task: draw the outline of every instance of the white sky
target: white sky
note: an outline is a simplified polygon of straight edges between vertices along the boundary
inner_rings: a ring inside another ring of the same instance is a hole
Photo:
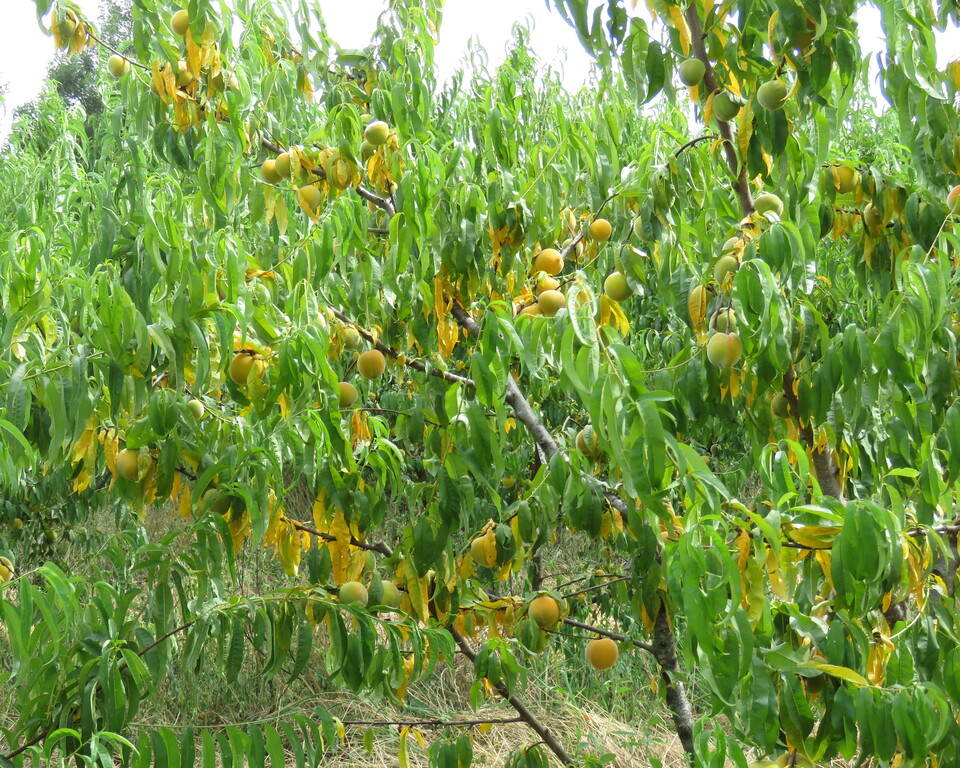
[[[489,55],[491,67],[501,60],[514,23],[528,19],[533,19],[532,46],[542,60],[552,63],[562,62],[566,85],[573,89],[582,84],[591,66],[591,61],[581,48],[575,33],[556,12],[547,10],[544,0],[486,0],[481,4],[468,0],[447,0],[436,59],[444,78],[457,68],[471,36],[476,36]],[[12,110],[35,97],[42,86],[48,64],[54,53],[52,39],[40,32],[33,0],[0,0],[5,7],[0,30],[0,84],[7,84],[4,109],[0,108],[0,138],[8,133]],[[332,37],[343,47],[361,48],[369,41],[379,13],[385,6],[384,0],[318,0]],[[878,11],[871,6],[859,13],[864,52],[878,50],[882,40]],[[960,55],[960,30],[954,28],[938,37],[939,62],[942,67],[948,59]],[[76,0],[90,19],[98,19],[98,0]]]

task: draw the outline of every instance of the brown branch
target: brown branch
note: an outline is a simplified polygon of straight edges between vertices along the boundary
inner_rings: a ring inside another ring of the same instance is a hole
[[[682,682],[672,680],[677,670],[676,639],[669,627],[666,606],[662,604],[654,629],[654,641],[649,650],[657,659],[666,688],[666,700],[672,714],[677,734],[690,760],[694,760],[694,747],[693,736],[694,722],[693,709]],[[567,458],[542,422],[537,417],[510,373],[507,380],[506,401],[513,410],[516,419],[526,426],[548,459],[558,453]],[[458,323],[476,338],[480,336],[479,324],[463,309],[458,300],[454,299],[451,311]],[[627,505],[619,495],[605,490],[604,497],[626,522],[628,515]],[[553,750],[553,744],[547,743]]]
[[[570,618],[562,617],[561,621],[566,625],[579,628],[614,640],[618,642],[622,642],[629,643],[638,648],[655,655],[655,650],[653,646],[648,644],[621,634],[590,625]]]
[[[527,427],[538,446],[548,460],[558,453],[568,462],[567,457],[544,424],[538,418],[517,384],[512,374],[508,374],[505,401],[513,411],[515,418]],[[457,299],[453,299],[451,312],[459,325],[467,330],[472,336],[479,338],[481,333],[479,325],[466,311]],[[628,516],[627,504],[619,495],[610,491],[604,491],[604,498],[621,516],[626,523]],[[581,232],[577,237],[583,237]]]
[[[100,39],[89,30],[85,31],[87,36],[101,46],[127,61],[131,64],[148,72],[152,72],[149,66],[144,65],[120,52],[120,51]]]
[[[391,217],[396,213],[394,205],[389,199],[377,195],[371,191],[359,185],[352,188],[360,197],[372,203],[385,212]],[[275,154],[281,154],[284,150],[277,145],[266,139],[261,139],[261,146],[265,149]],[[313,172],[321,178],[326,178],[326,175],[322,168],[317,168]]]
[[[387,557],[392,556],[393,552],[389,546],[382,542],[368,543],[360,541],[351,536],[350,545],[363,550],[377,552],[382,554]],[[302,522],[288,517],[289,522],[298,530],[302,531],[317,537],[325,541],[334,542],[338,540],[336,536],[321,532],[308,524]]]
[[[566,260],[580,242],[584,240],[584,233],[582,230],[574,236],[569,244],[561,249],[560,253],[562,260]]]
[[[674,157],[679,157],[686,149],[691,148],[704,141],[717,139],[718,136],[710,134],[706,134],[688,141],[679,147],[674,153]]]
[[[503,684],[494,684],[490,681],[498,694],[516,710],[521,720],[537,733],[544,742],[564,765],[574,765],[574,761],[545,725],[518,699],[509,692]],[[476,656],[465,637],[453,626],[449,626],[448,630],[463,652],[465,656],[473,662]]]
[[[793,385],[797,378],[792,364],[784,375],[783,392],[788,404],[788,412],[797,424],[799,430],[806,444],[811,450],[813,464],[822,492],[835,498],[842,504],[846,504],[846,498],[839,480],[839,471],[834,463],[832,453],[827,449],[820,449],[816,447],[815,437],[811,424],[802,422],[799,418],[799,403]]]
[[[748,216],[754,212],[753,200],[746,175],[746,164],[740,162],[735,146],[733,131],[730,123],[717,119],[717,123],[720,136],[723,140],[723,147],[728,166],[735,179],[733,186],[738,197],[744,216]],[[690,30],[695,55],[705,66],[705,70],[703,83],[710,93],[717,91],[718,87],[711,61],[706,51],[701,23],[695,3],[690,3],[684,13]]]
[[[431,376],[443,379],[452,383],[459,383],[472,389],[476,386],[474,381],[467,377],[433,368],[429,368],[421,361],[404,357],[404,364],[413,369]],[[378,350],[385,355],[395,360],[399,359],[402,355],[399,351],[380,342],[369,332],[338,310],[331,308],[332,313],[342,322],[351,325],[356,328],[358,332]]]
[[[593,217],[595,222],[596,219],[606,206],[610,202],[614,199],[619,196],[620,193],[616,192],[612,193],[606,197],[598,208]],[[580,236],[583,237],[583,231],[581,231]]]
[[[452,720],[434,719],[399,721],[365,720],[341,720],[342,725],[401,726],[432,727],[469,727],[483,725],[496,725],[523,722],[523,718],[519,716],[512,718],[490,719]]]
[[[609,578],[618,579],[624,574],[590,574],[560,584],[555,587],[556,590],[560,590],[591,578]]]
[[[585,594],[599,589],[603,589],[613,584],[633,578],[632,576],[620,576],[610,581],[604,583],[598,584],[567,594],[563,595],[564,599],[569,599],[573,597]]]
[[[665,686],[665,696],[668,707],[671,711],[676,732],[689,759],[694,762],[695,751],[693,734],[695,721],[692,705],[686,693],[684,683],[673,678],[678,669],[676,650],[676,639],[670,626],[666,604],[662,602],[654,623],[652,651],[660,667],[661,677]]]
[[[745,217],[754,213],[754,205],[746,174],[746,163],[739,160],[734,142],[733,132],[730,123],[717,119],[717,123],[723,142],[724,150],[730,171],[736,178],[733,186],[739,198],[742,211]],[[839,471],[833,461],[832,452],[816,449],[811,428],[808,424],[803,434],[807,446],[813,451],[813,462],[821,489],[825,494],[835,497],[843,504],[846,500],[838,479]],[[694,52],[705,66],[704,84],[713,93],[718,87],[713,68],[705,47],[704,37],[696,3],[690,3],[684,13],[691,33]],[[783,392],[787,392],[786,375]]]

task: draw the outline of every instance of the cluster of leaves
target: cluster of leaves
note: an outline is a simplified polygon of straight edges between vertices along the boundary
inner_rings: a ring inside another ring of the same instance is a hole
[[[957,760],[960,657],[950,535],[960,469],[955,218],[946,210],[946,187],[960,172],[956,106],[960,63],[937,72],[923,25],[944,24],[951,10],[882,8],[890,36],[883,80],[914,168],[853,154],[838,129],[855,108],[862,78],[852,2],[704,7],[657,3],[651,25],[616,2],[590,16],[583,0],[556,3],[603,66],[602,87],[570,95],[537,69],[522,32],[503,66],[437,85],[432,56],[441,3],[391,2],[367,50],[343,52],[328,37],[315,5],[240,2],[234,14],[191,0],[184,29],[171,29],[172,4],[138,0],[133,10],[132,70],[98,83],[110,117],[85,126],[73,112],[51,103],[42,141],[19,135],[0,162],[14,184],[0,191],[0,383],[0,487],[10,555],[29,531],[83,521],[94,504],[169,507],[176,531],[131,553],[132,566],[113,551],[114,583],[69,578],[45,564],[0,599],[21,718],[7,735],[9,759],[48,755],[61,744],[92,762],[118,749],[127,764],[193,764],[195,734],[164,729],[124,742],[140,701],[172,669],[216,657],[229,684],[243,667],[296,679],[314,647],[324,648],[329,683],[395,699],[459,647],[474,659],[473,701],[523,692],[523,657],[559,641],[525,615],[524,602],[545,585],[541,552],[561,525],[606,544],[584,569],[589,599],[567,601],[562,620],[627,639],[655,656],[682,743],[703,765],[743,764],[750,749],[789,758],[875,757],[883,761]],[[203,760],[242,754],[260,764],[300,737],[288,723],[202,738]],[[231,596],[238,552],[272,545],[291,585],[282,595]],[[561,248],[566,306],[554,317],[518,315],[538,291],[533,259],[546,247]],[[60,48],[106,57],[94,29],[68,2],[36,1]],[[403,588],[400,612],[335,601],[339,585],[356,579],[377,588],[385,577]],[[736,318],[743,358],[719,369],[704,355],[719,310]],[[315,765],[338,726],[325,712],[298,761]],[[689,712],[677,655],[711,697],[709,712]],[[704,61],[707,80],[685,92],[671,74],[687,55]],[[390,360],[384,377],[356,377],[356,352],[376,348]],[[783,109],[767,110],[755,98],[760,84],[777,79],[789,86]],[[435,765],[467,765],[468,740],[433,747]],[[389,123],[389,139],[364,155],[363,128],[373,118]],[[621,304],[603,293],[604,277],[619,270],[634,295]],[[720,134],[690,137],[684,99]],[[266,184],[260,167],[284,149],[291,171]],[[777,192],[783,210],[755,213],[752,192]],[[609,242],[583,236],[600,212],[614,225]],[[510,764],[542,765],[543,750],[520,748]],[[571,760],[539,722],[527,721],[561,760]],[[354,379],[360,400],[341,407],[339,383]],[[719,95],[740,110],[731,121],[714,117]],[[576,434],[590,424],[597,450],[577,450]],[[731,733],[702,727],[716,713],[726,714]],[[315,503],[297,509],[292,489],[306,486]],[[738,268],[724,277],[715,264],[732,251]],[[637,110],[663,92],[669,104],[658,112]],[[770,408],[775,394],[786,398],[786,419]],[[238,354],[251,372],[232,375]]]

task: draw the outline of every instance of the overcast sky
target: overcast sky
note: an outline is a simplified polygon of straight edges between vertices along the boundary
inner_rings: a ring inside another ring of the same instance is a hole
[[[471,36],[476,36],[489,55],[493,66],[501,59],[514,22],[533,19],[532,44],[540,58],[548,62],[562,61],[567,87],[575,88],[582,84],[591,65],[575,34],[555,12],[548,11],[543,0],[447,0],[437,57],[442,76],[446,77],[457,68]],[[52,39],[41,32],[36,20],[35,3],[31,0],[0,0],[4,7],[4,14],[0,28],[0,84],[6,84],[5,110],[0,111],[0,136],[7,135],[12,109],[34,97],[41,88],[48,64],[54,53]],[[379,13],[385,6],[384,0],[318,0],[332,36],[342,47],[362,48],[369,40]],[[878,11],[871,7],[860,15],[862,44],[865,51],[878,51],[881,35]],[[944,35],[938,35],[939,59],[942,67],[950,57],[960,56],[960,31],[954,28]],[[98,0],[77,0],[80,7],[94,20],[98,17]]]

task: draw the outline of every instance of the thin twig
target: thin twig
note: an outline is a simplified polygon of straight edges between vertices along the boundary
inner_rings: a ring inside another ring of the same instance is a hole
[[[306,523],[287,517],[287,519],[296,529],[317,537],[325,541],[332,542],[338,541],[338,538],[332,534],[324,533]],[[383,542],[376,542],[372,544],[358,540],[351,536],[350,545],[363,550],[377,552],[389,557],[393,554],[391,548]]]
[[[472,389],[476,386],[474,381],[467,377],[434,368],[429,368],[421,361],[403,356],[405,365],[413,369],[431,376],[443,379],[452,383],[459,383]],[[334,315],[342,322],[352,326],[369,342],[378,350],[386,356],[396,360],[401,357],[401,353],[397,350],[384,344],[378,340],[368,331],[338,310],[330,308]]]
[[[719,136],[711,134],[707,134],[695,138],[688,141],[682,145],[674,152],[674,156],[677,157],[685,150],[693,147],[699,143],[709,140],[716,140]]]
[[[636,647],[653,654],[656,653],[653,645],[648,644],[621,634],[590,625],[576,620],[564,617],[561,621],[566,625],[571,626],[609,638],[619,642],[624,642],[632,644]]]
[[[573,597],[589,593],[589,592],[606,588],[612,584],[634,578],[631,576],[621,576],[610,581],[600,584],[596,584],[578,591],[563,595],[564,599],[569,599]]]

